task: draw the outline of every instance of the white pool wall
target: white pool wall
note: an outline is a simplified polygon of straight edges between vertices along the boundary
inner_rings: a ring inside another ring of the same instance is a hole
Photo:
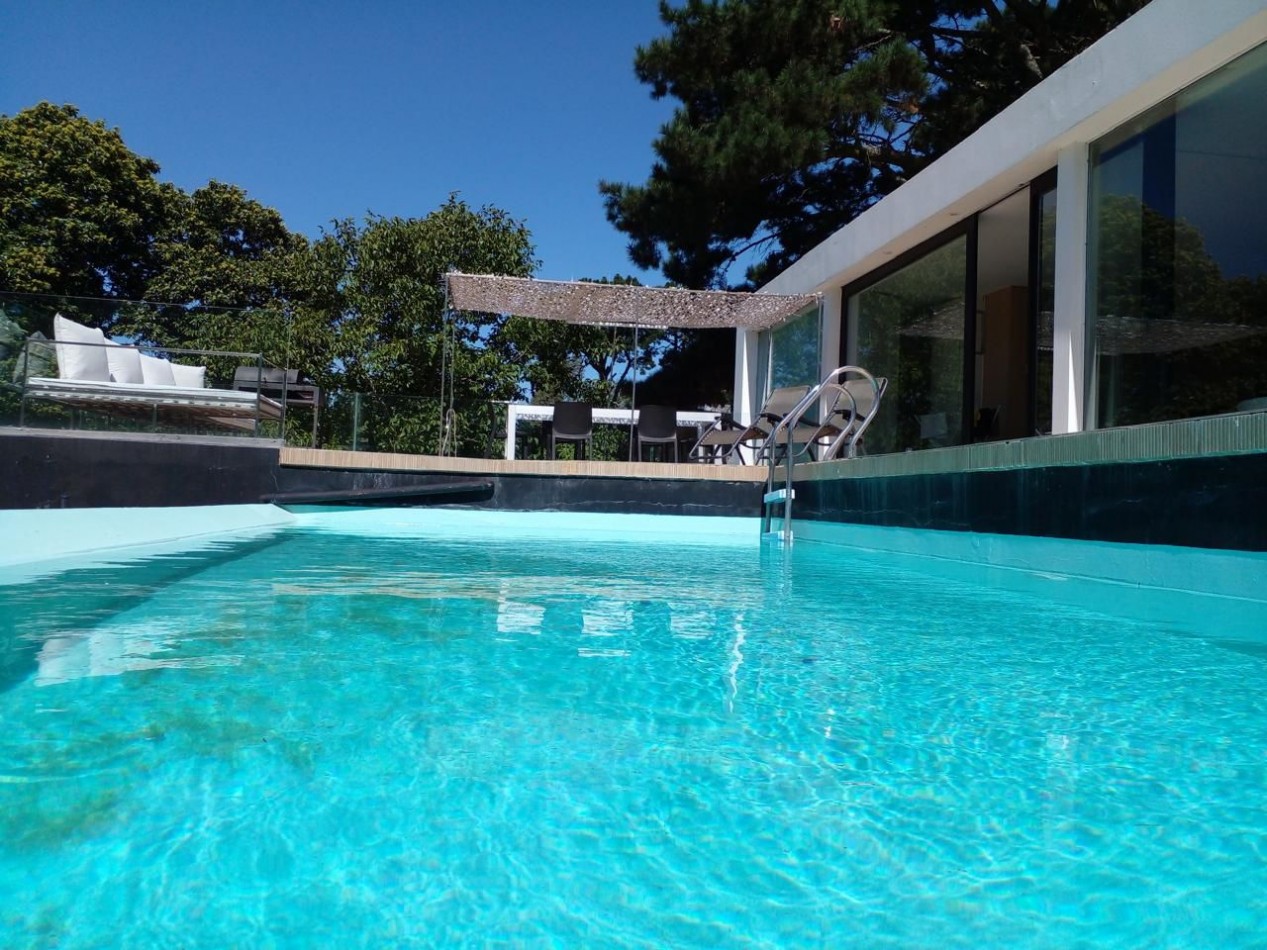
[[[279,529],[295,522],[295,516],[281,508],[270,505],[227,505],[172,508],[111,508],[0,510],[0,568],[35,565],[159,545],[177,548],[186,541],[193,546],[208,538],[246,536]]]

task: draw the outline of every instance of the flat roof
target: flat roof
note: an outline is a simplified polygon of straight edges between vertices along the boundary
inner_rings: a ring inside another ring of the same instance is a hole
[[[1055,167],[1059,151],[1074,143],[1094,141],[1198,79],[1267,40],[1267,4],[1262,0],[1226,0],[1197,6],[1190,0],[1155,0],[1056,71],[924,170],[803,256],[762,288],[766,292],[781,294],[829,291],[862,277],[902,253],[1027,186],[1034,178]]]

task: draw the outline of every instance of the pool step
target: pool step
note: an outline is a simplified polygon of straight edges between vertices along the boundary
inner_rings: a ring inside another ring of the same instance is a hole
[[[766,493],[763,497],[763,502],[767,505],[787,502],[790,492],[791,499],[795,498],[795,489],[780,488]]]
[[[780,531],[775,536],[785,543],[791,542],[791,533],[790,528],[792,501],[795,497],[795,489],[789,486],[766,491],[763,496],[761,534],[763,538],[773,535],[771,528],[774,515],[772,510],[773,506],[784,506],[781,515],[783,523]]]

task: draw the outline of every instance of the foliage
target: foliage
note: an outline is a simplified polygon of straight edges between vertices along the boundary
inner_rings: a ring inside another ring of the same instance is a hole
[[[666,335],[664,351],[659,355],[658,370],[639,386],[639,404],[665,404],[685,408],[701,409],[707,406],[728,406],[732,402],[736,333],[731,329],[679,330]]]
[[[339,390],[363,393],[377,409],[368,413],[365,439],[403,451],[435,451],[439,442],[441,379],[446,333],[452,345],[453,396],[459,413],[459,438],[484,451],[489,426],[481,416],[490,400],[517,398],[524,381],[518,374],[522,366],[550,363],[529,351],[514,362],[490,342],[506,318],[462,314],[446,325],[441,277],[447,269],[526,276],[536,267],[529,231],[498,208],[471,209],[455,197],[420,220],[369,216],[363,224],[338,220],[314,243],[288,230],[280,215],[233,185],[214,180],[190,193],[157,181],[158,163],[130,152],[118,131],[82,117],[75,107],[44,104],[0,120],[0,290],[45,294],[20,305],[22,331],[51,333],[54,311],[154,347],[262,353],[271,364],[297,370],[329,393]],[[241,358],[209,359],[209,380],[224,386]],[[576,387],[566,381],[550,384],[561,390]]]
[[[443,276],[448,270],[527,276],[535,266],[534,250],[527,227],[492,206],[474,210],[453,195],[438,209],[420,220],[369,216],[362,227],[350,220],[339,221],[313,245],[313,296],[299,310],[328,315],[333,360],[329,371],[344,389],[380,398],[391,395],[440,398],[444,360],[452,359],[453,400],[460,417],[491,400],[516,399],[520,385],[516,371],[489,342],[506,320],[502,316],[458,313],[446,325]],[[439,440],[438,411],[402,410],[392,417],[390,438],[397,451],[435,451]],[[484,439],[459,422],[459,440],[483,445]],[[446,358],[444,342],[447,333],[452,341],[452,354]]]
[[[111,332],[166,347],[262,353],[271,364],[300,370],[305,376],[320,375],[332,360],[324,319],[301,319],[297,306],[311,295],[312,270],[307,240],[287,230],[278,212],[251,199],[239,187],[214,181],[190,194],[177,193],[169,226],[155,238],[156,273],[147,286],[146,297],[176,304],[123,306],[109,328]],[[224,381],[241,360],[225,358],[212,375]]]
[[[630,258],[641,267],[662,267],[668,279],[692,288],[724,285],[730,264],[751,254],[763,258],[746,276],[750,284],[764,281],[890,192],[1100,35],[1142,6],[1146,0],[688,0],[679,8],[661,0],[660,14],[670,33],[637,50],[634,70],[656,98],[673,97],[681,103],[654,143],[657,159],[645,184],[600,183],[609,220],[629,237]]]
[[[83,118],[73,105],[56,106],[46,102],[12,116],[0,116],[0,287],[12,291],[47,292],[88,297],[141,297],[158,266],[152,238],[167,227],[178,192],[173,186],[157,181],[158,163],[130,152],[117,129]]]
[[[653,369],[666,341],[664,331],[645,329],[636,332],[628,327],[579,325],[561,322],[512,317],[501,326],[491,341],[509,363],[516,366],[530,391],[531,401],[542,404],[570,398],[600,405],[627,404],[633,372],[643,373]],[[636,277],[618,275],[589,282],[641,287]]]

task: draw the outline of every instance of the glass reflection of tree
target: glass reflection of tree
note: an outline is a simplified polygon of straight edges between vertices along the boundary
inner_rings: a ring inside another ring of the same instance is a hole
[[[870,452],[900,451],[921,446],[919,416],[945,412],[953,439],[955,422],[962,405],[962,382],[965,258],[966,238],[959,237],[866,290],[860,296],[857,355],[859,364],[879,376],[888,376],[890,388],[868,438]]]
[[[1100,426],[1117,426],[1214,414],[1234,410],[1241,400],[1267,395],[1267,275],[1225,277],[1198,229],[1186,221],[1161,214],[1134,196],[1109,195],[1097,207],[1096,312],[1096,349],[1098,364],[1098,421]]]
[[[820,332],[818,312],[813,310],[774,330],[772,334],[773,350],[771,361],[771,389],[789,386],[818,383],[820,376]]]

